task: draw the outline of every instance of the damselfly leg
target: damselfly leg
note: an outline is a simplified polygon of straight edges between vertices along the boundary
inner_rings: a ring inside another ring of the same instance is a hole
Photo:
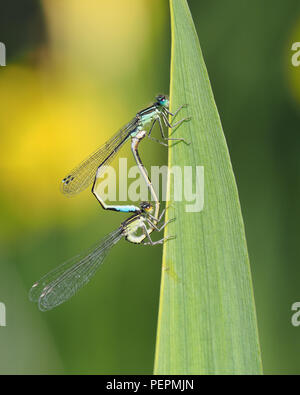
[[[158,116],[159,117],[155,118],[152,124],[148,133],[148,138],[158,143],[167,147],[168,147],[168,144],[167,144],[162,141],[151,136],[152,131],[156,121],[158,121],[161,134],[163,140],[168,141],[182,141],[187,144],[189,144],[184,138],[180,138],[166,137],[164,129],[163,124],[168,128],[174,129],[175,128],[179,127],[183,122],[188,121],[192,118],[186,117],[178,121],[174,124],[173,125],[173,121],[176,116],[180,111],[183,108],[187,106],[188,105],[182,105],[173,113],[172,113],[166,108],[164,108]],[[171,124],[168,120],[167,114],[173,117]]]
[[[167,108],[165,108],[165,112],[173,117],[173,119],[171,123],[172,123],[175,118],[182,108],[186,108],[188,105],[188,104],[184,104],[180,106],[174,113],[170,112]]]

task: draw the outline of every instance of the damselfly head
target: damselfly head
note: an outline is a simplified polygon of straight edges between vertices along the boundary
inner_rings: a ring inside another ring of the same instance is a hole
[[[153,205],[149,202],[143,201],[145,202],[141,202],[140,205],[140,207],[142,212],[146,212],[147,213],[152,212],[153,208]]]
[[[156,98],[158,104],[163,107],[168,107],[169,105],[169,100],[167,96],[163,95],[158,95]]]

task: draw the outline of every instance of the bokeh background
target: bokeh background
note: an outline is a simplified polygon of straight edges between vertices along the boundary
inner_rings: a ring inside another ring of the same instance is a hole
[[[157,93],[169,91],[170,28],[168,0],[116,0],[112,1],[82,0],[5,1],[0,0],[0,41],[7,45],[7,67],[0,67],[0,158],[1,177],[0,210],[1,214],[0,243],[0,301],[5,303],[7,311],[7,327],[0,327],[0,373],[49,373],[152,374],[160,282],[161,247],[149,248],[131,245],[122,240],[110,253],[97,276],[71,301],[48,313],[42,313],[28,299],[28,291],[34,281],[59,264],[94,244],[126,218],[123,214],[103,211],[88,190],[73,199],[67,199],[59,192],[59,182],[66,172],[100,145],[141,108],[147,105]],[[266,374],[300,374],[300,328],[291,326],[292,304],[300,301],[299,222],[300,69],[291,65],[292,43],[300,40],[300,4],[298,0],[279,2],[267,0],[213,2],[189,0],[227,140],[238,185],[246,229],[253,279],[264,368]],[[149,142],[141,147],[141,154],[146,164],[166,164],[166,150],[154,143]],[[128,146],[121,155],[130,155]]]

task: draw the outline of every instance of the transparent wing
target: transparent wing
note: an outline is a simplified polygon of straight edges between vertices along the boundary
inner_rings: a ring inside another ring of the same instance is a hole
[[[74,296],[77,291],[89,281],[101,264],[111,247],[117,243],[123,236],[121,227],[116,230],[105,237],[100,244],[92,248],[85,254],[79,255],[75,257],[48,273],[32,286],[29,293],[29,299],[34,302],[38,303],[40,310],[45,311],[50,310],[66,301],[73,296]]]
[[[117,132],[114,136],[85,160],[76,167],[62,180],[61,189],[62,193],[69,195],[74,195],[86,189],[94,180],[97,170],[100,165],[108,165],[113,159],[119,150],[127,140],[132,130],[136,127],[137,121],[135,117],[134,119]]]

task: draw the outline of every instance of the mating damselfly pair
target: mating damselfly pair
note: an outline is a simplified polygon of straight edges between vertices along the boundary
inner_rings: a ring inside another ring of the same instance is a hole
[[[160,232],[166,225],[174,219],[162,224],[161,223],[165,210],[160,214],[160,202],[140,158],[138,150],[139,143],[146,137],[167,146],[166,141],[184,141],[184,138],[172,138],[166,137],[164,128],[174,128],[190,118],[184,118],[174,124],[168,120],[169,116],[175,117],[185,105],[181,106],[173,114],[169,110],[169,99],[164,95],[158,95],[154,103],[150,106],[137,113],[135,117],[102,146],[73,170],[63,179],[61,189],[63,193],[70,196],[79,193],[93,183],[92,192],[104,209],[133,214],[128,219],[121,223],[120,227],[106,236],[100,243],[85,254],[77,256],[48,273],[32,286],[29,295],[31,301],[37,302],[40,310],[45,311],[50,310],[69,299],[84,285],[90,280],[100,266],[111,247],[124,237],[128,241],[135,244],[152,245],[161,244],[172,237],[161,239],[153,242],[150,234],[154,231]],[[149,202],[141,202],[139,206],[129,205],[107,205],[96,190],[97,182],[105,169],[114,158],[124,144],[131,139],[132,154],[149,189],[154,202],[154,206]],[[150,136],[156,122],[159,124],[162,140],[157,139]],[[150,124],[149,130],[145,129]]]

